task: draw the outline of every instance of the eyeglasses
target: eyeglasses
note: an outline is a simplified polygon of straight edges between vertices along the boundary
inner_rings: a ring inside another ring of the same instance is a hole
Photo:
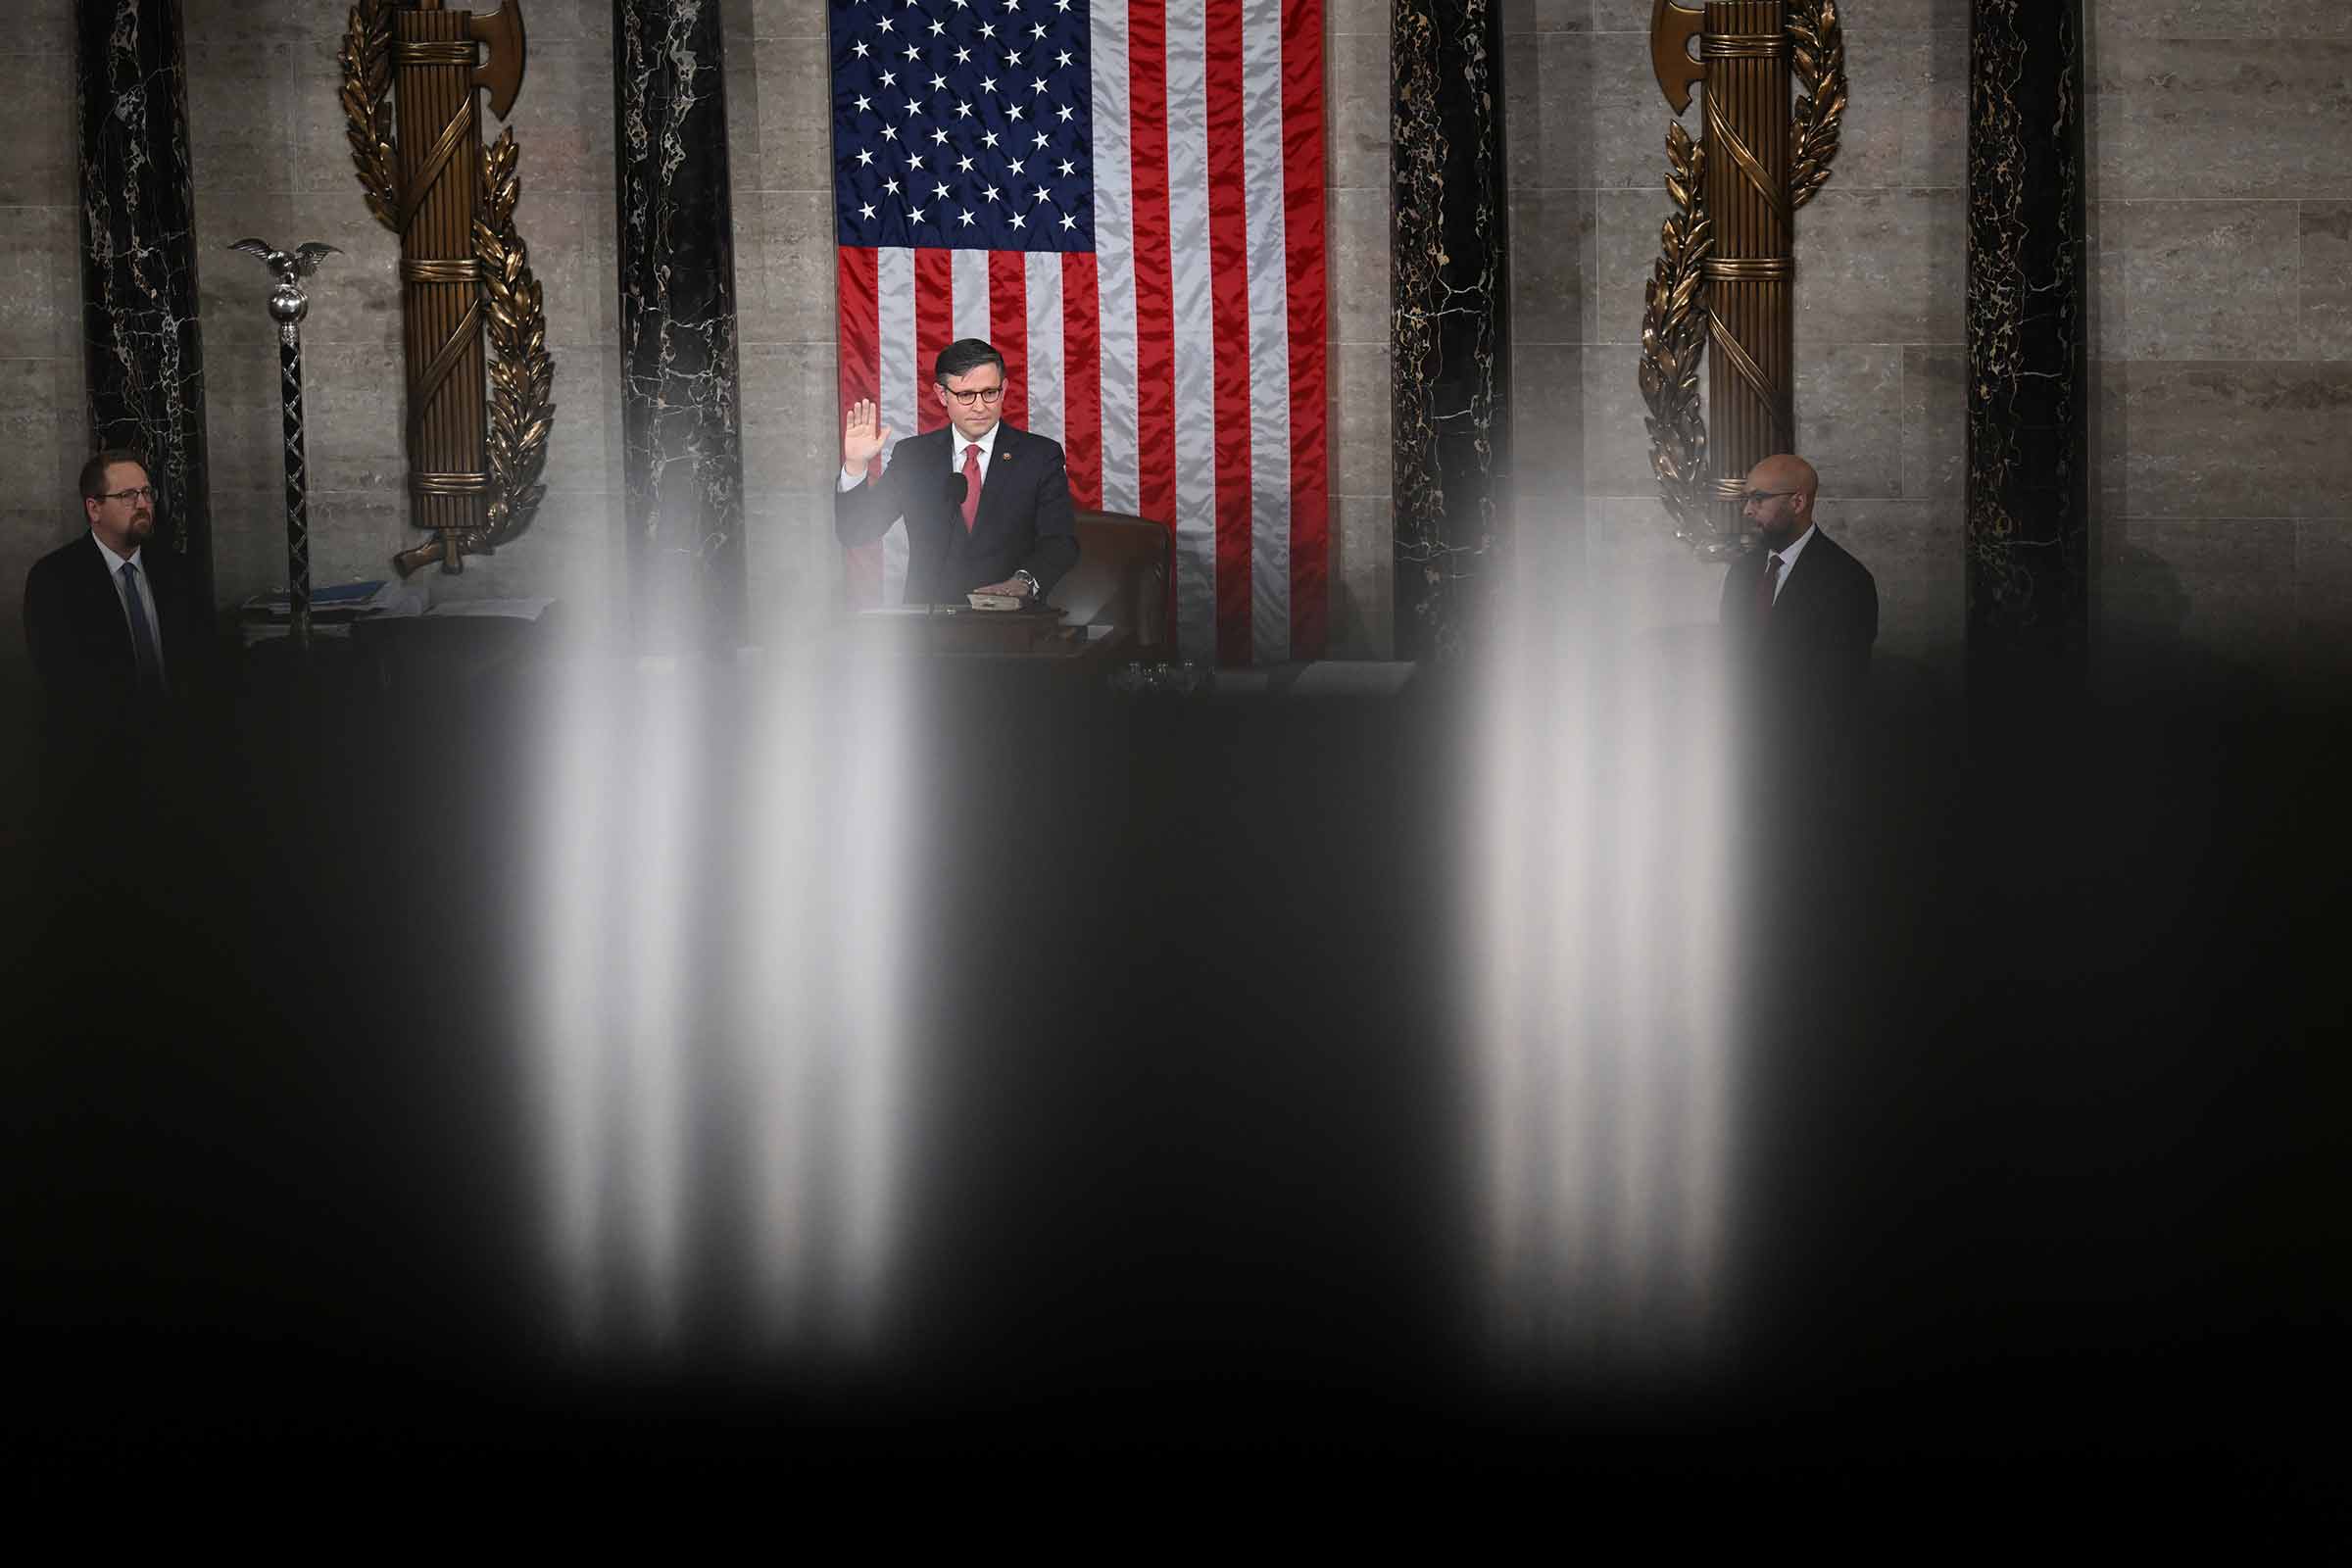
[[[970,408],[977,402],[993,406],[1003,398],[1005,388],[1003,382],[993,387],[963,390],[950,388],[940,382],[941,391],[954,399],[962,407]]]
[[[151,506],[160,497],[156,487],[149,485],[113,492],[102,493],[99,499],[122,502],[126,505],[142,500]]]
[[[1758,505],[1770,499],[1797,494],[1799,490],[1786,490],[1760,491],[1751,490],[1744,492],[1740,499],[1743,507],[1747,506]]]

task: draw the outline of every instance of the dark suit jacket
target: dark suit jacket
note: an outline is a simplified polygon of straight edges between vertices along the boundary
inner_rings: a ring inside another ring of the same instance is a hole
[[[1719,614],[1745,668],[1762,685],[1764,698],[1789,714],[1811,713],[1836,722],[1852,718],[1860,704],[1878,625],[1878,598],[1870,570],[1817,527],[1789,571],[1768,615],[1759,615],[1756,596],[1769,553],[1761,547],[1734,562],[1726,574]]]
[[[1074,517],[1062,449],[1054,441],[1001,423],[998,427],[974,525],[967,533],[958,507],[948,500],[952,446],[959,437],[952,424],[899,441],[881,477],[836,495],[836,534],[843,546],[859,546],[879,538],[903,514],[909,540],[906,603],[959,603],[971,589],[1008,579],[1019,568],[1031,571],[1044,597],[1078,559]]]
[[[101,727],[123,718],[136,704],[135,658],[120,596],[96,540],[87,531],[34,563],[24,584],[24,619],[29,654],[44,690],[52,729]],[[174,553],[151,539],[137,558],[156,604],[157,633],[173,703],[182,704],[205,685],[211,661],[211,614],[201,601],[197,574]]]

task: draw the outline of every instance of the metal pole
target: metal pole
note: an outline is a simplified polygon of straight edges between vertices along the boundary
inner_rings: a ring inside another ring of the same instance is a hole
[[[319,242],[306,242],[291,252],[274,250],[260,239],[247,238],[228,248],[260,258],[276,278],[267,306],[277,327],[281,383],[291,635],[298,654],[307,654],[311,641],[311,603],[300,322],[307,317],[308,301],[302,285],[327,254],[337,254],[339,248]]]

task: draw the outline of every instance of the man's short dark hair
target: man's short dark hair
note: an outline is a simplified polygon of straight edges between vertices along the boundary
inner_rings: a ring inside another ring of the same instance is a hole
[[[109,468],[118,464],[134,464],[145,469],[146,464],[143,454],[127,447],[110,447],[96,452],[82,466],[79,476],[79,493],[86,500],[96,500],[106,494],[106,475]]]
[[[966,375],[984,365],[994,364],[1002,375],[1007,374],[1004,358],[989,342],[979,339],[964,339],[956,341],[940,352],[935,361],[935,381],[944,384],[951,378]]]

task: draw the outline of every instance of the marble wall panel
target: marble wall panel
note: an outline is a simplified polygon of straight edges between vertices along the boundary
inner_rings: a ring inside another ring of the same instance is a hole
[[[73,56],[70,49],[38,52],[15,50],[0,53],[0,145],[10,149],[10,157],[0,165],[0,207],[42,206],[54,200],[57,192],[74,190],[76,159],[74,120],[75,108]]]
[[[1584,472],[1589,496],[1654,497],[1655,488],[1650,460],[1649,440],[1643,421],[1645,411],[1637,380],[1638,351],[1628,344],[1588,347],[1583,354],[1583,403],[1586,420]],[[1661,528],[1669,526],[1661,510],[1653,513]]]
[[[1827,498],[1821,503],[1820,525],[1872,569],[1881,596],[1879,652],[1938,664],[1956,663],[1965,634],[1963,529],[1965,499],[1957,488],[1947,495],[1917,498]]]
[[[70,440],[79,433],[78,377],[69,377],[64,360],[0,359],[0,494],[27,503],[55,502],[55,510],[70,517],[78,464],[69,466],[65,460]]]
[[[1841,189],[1835,180],[1798,217],[1796,244],[1796,331],[1798,343],[1956,343],[1961,341],[1964,287],[1964,202],[1958,190],[1911,191]]]
[[[823,37],[825,28],[825,11],[822,4],[812,4],[810,0],[748,0],[748,5],[730,5],[730,27],[734,26],[733,13],[739,10],[745,12],[751,35],[755,37],[812,36]]]
[[[1330,656],[1336,658],[1387,658],[1394,645],[1394,523],[1391,499],[1387,496],[1343,495],[1335,499],[1331,618],[1328,633]]]
[[[1328,236],[1330,254],[1331,332],[1333,341],[1350,343],[1387,343],[1391,316],[1390,196],[1386,187],[1376,189],[1337,188],[1331,191]]]
[[[740,18],[728,11],[729,111],[738,257],[739,349],[749,637],[768,640],[800,617],[831,609],[841,599],[841,554],[832,537],[830,488],[839,464],[840,416],[834,332],[836,284],[830,156],[824,137],[809,130],[827,122],[826,12],[822,0],[759,0]]]
[[[1525,222],[1548,238],[1542,248],[1519,247],[1512,258],[1509,318],[1513,344],[1577,344],[1592,340],[1596,302],[1586,280],[1597,277],[1595,191],[1536,189],[1517,192],[1510,203],[1509,224],[1513,233]]]
[[[1585,550],[1587,569],[1595,581],[1607,584],[1607,592],[1588,597],[1597,612],[1615,616],[1628,630],[1710,624],[1717,618],[1725,567],[1700,561],[1675,539],[1654,499],[1619,496],[1589,499],[1586,510]]]
[[[1967,361],[1963,350],[1916,347],[1903,350],[1902,494],[1907,497],[1932,498],[1963,495],[1966,473]]]
[[[2271,360],[2300,358],[2297,258],[2300,239],[2298,210],[2291,202],[2104,202],[2099,218],[2097,288],[2102,300],[2092,352],[2104,358],[2142,360]]]
[[[1826,493],[1838,497],[1893,497],[1903,494],[1903,347],[1895,344],[1827,344],[1807,342],[1799,345],[1795,368],[1796,444],[1820,471]]]
[[[2295,614],[2299,655],[2305,666],[2315,672],[2339,671],[2352,662],[2352,638],[2345,637],[2346,606],[2352,606],[2352,516],[2299,521],[2295,526]]]
[[[763,191],[753,210],[738,209],[739,225],[747,219],[755,224],[751,243],[743,242],[739,228],[739,292],[747,296],[755,285],[760,291],[760,320],[776,342],[822,343],[831,339],[834,319],[835,247],[806,243],[809,236],[829,235],[832,203],[829,191]],[[743,309],[754,309],[747,297]]]
[[[0,358],[78,358],[80,306],[76,266],[76,218],[71,194],[59,205],[0,207]]]
[[[796,626],[804,628],[839,601],[840,553],[832,535],[832,504],[826,496],[804,489],[786,493],[754,491],[745,517],[750,590],[750,637],[754,642],[772,645]]]
[[[1586,487],[1586,395],[1584,369],[1588,350],[1575,344],[1518,342],[1512,350],[1513,471],[1515,496],[1523,506],[1543,513],[1575,512]]]
[[[282,408],[279,370],[274,346],[245,342],[221,344],[207,330],[206,404],[210,480],[215,491],[276,492],[282,485]]]
[[[2303,0],[2087,0],[2084,6],[2094,37],[2155,37],[2162,38],[2337,37],[2352,36],[2352,9]]]
[[[2305,202],[2299,207],[2299,328],[2303,352],[2316,359],[2352,360],[2352,202]]]
[[[12,506],[0,510],[0,579],[9,589],[0,593],[0,718],[14,724],[11,735],[23,735],[33,696],[32,674],[24,649],[22,586],[34,562],[73,536],[73,515],[62,504],[47,507]],[[22,766],[32,754],[28,747],[13,745],[0,752],[0,801],[19,802],[24,778],[8,771]]]
[[[1386,342],[1377,344],[1343,343],[1332,346],[1332,376],[1333,486],[1335,494],[1368,497],[1390,495],[1392,459],[1391,354]]]
[[[1593,189],[1649,186],[1663,182],[1664,137],[1670,114],[1654,80],[1645,24],[1642,32],[1547,32],[1506,36],[1503,53],[1505,114],[1509,128],[1506,153],[1509,188]],[[1697,121],[1694,107],[1690,122],[1694,134]]]
[[[2104,450],[2093,454],[2101,490],[2129,516],[2154,519],[2314,518],[2340,514],[2352,484],[2352,364],[2324,362],[2281,364],[2132,362],[2102,367],[2098,426]]]
[[[33,562],[86,526],[71,492],[87,446],[84,416],[85,366],[82,352],[74,82],[74,8],[71,0],[26,0],[10,8],[6,38],[0,38],[0,715],[12,735],[23,733],[17,716],[33,699],[22,626],[22,584]],[[0,747],[0,811],[18,798],[26,750]]]
[[[2108,648],[2124,652],[2148,644],[2190,643],[2230,660],[2280,669],[2292,664],[2297,640],[2296,527],[2291,521],[2249,517],[2167,519],[2109,518],[2100,532],[2098,587],[2094,600],[2097,627]]]
[[[745,426],[760,430],[761,439],[747,444],[744,456],[744,480],[748,494],[763,496],[802,491],[820,496],[840,466],[837,374],[830,355],[809,355],[801,344],[746,344],[741,351],[741,390]]]
[[[2352,634],[2352,594],[2327,572],[2327,541],[2347,490],[2345,367],[2352,345],[2352,8],[2259,0],[2091,0],[2092,106],[2096,340],[2094,456],[2107,520],[2096,564],[2100,625],[2114,638],[2173,637],[2279,669],[2296,668]]]
[[[813,32],[759,36],[754,46],[755,67],[760,86],[757,172],[758,188],[764,191],[832,191],[828,137],[811,133],[811,127],[830,123],[830,87],[821,12],[817,15]]]
[[[1389,181],[1391,135],[1389,111],[1391,57],[1386,25],[1375,31],[1330,34],[1327,38],[1326,72],[1327,154],[1332,188],[1385,188]]]
[[[1639,344],[1646,289],[1660,253],[1660,229],[1673,211],[1664,188],[1594,191],[1592,270],[1588,298],[1589,343]]]
[[[2091,145],[2097,198],[2108,201],[2199,198],[2340,199],[2352,195],[2352,38],[2179,38],[2125,35],[2102,39],[2089,60],[2096,72]]]

